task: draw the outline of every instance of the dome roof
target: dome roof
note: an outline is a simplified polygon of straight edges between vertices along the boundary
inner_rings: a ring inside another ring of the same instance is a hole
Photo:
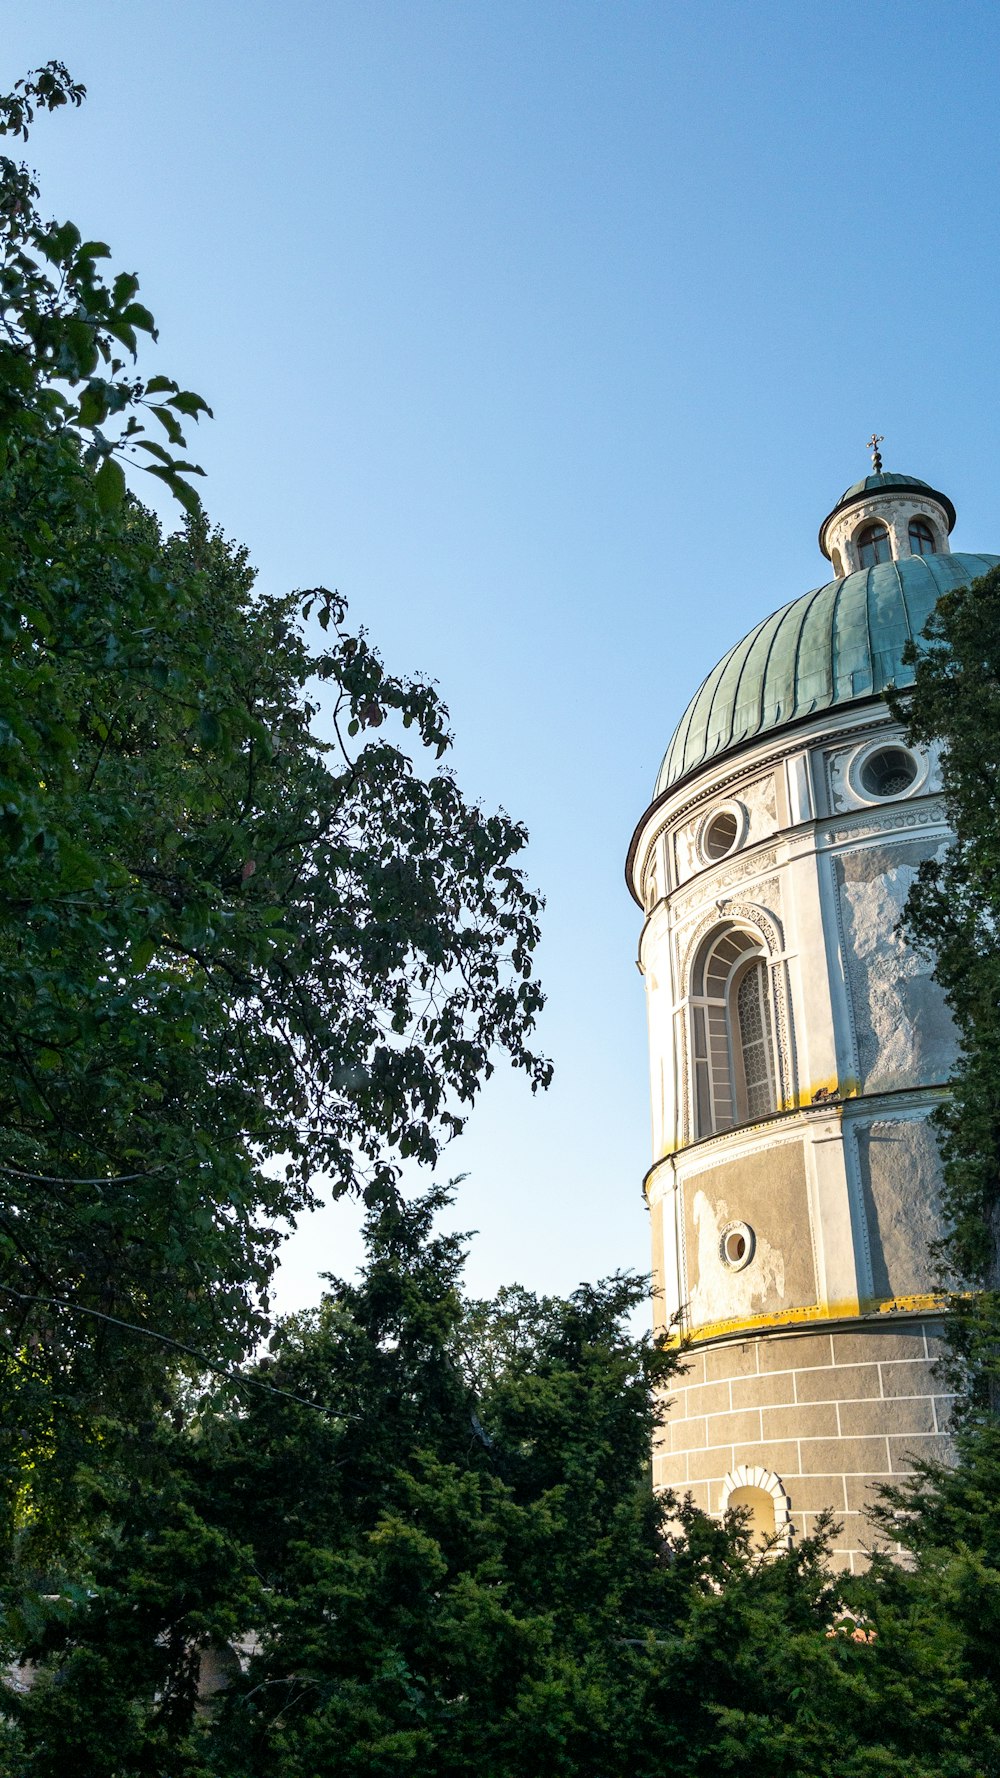
[[[703,682],[684,714],[667,749],[653,796],[657,797],[715,758],[737,750],[765,734],[830,709],[882,694],[890,682],[902,687],[913,682],[913,668],[902,666],[902,651],[909,638],[919,638],[940,594],[972,581],[1000,563],[998,555],[943,553],[890,561],[831,582],[796,599],[760,623],[723,658]],[[906,477],[867,477],[867,482],[902,482]]]
[[[838,507],[848,501],[868,493],[875,493],[886,490],[904,488],[934,492],[930,485],[921,479],[893,472],[873,472],[844,491],[837,503]]]

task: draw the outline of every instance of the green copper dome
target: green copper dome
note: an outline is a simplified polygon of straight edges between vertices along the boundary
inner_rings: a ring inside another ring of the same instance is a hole
[[[837,503],[838,508],[848,501],[867,494],[892,489],[911,489],[933,492],[929,484],[921,479],[893,472],[873,472],[847,489],[840,497]]]
[[[703,682],[678,724],[660,770],[654,795],[658,796],[704,765],[775,730],[830,709],[881,694],[890,682],[902,687],[913,682],[913,669],[902,665],[904,643],[920,637],[940,594],[976,579],[1000,562],[998,555],[944,553],[886,562],[831,582],[796,599],[760,623],[723,658]],[[912,478],[872,476],[868,481],[913,483]]]

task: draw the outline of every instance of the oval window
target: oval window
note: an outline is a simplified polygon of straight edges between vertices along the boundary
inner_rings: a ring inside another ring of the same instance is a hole
[[[739,824],[736,813],[730,809],[723,809],[709,820],[704,829],[702,839],[702,850],[706,858],[713,861],[723,858],[735,847],[739,836]]]
[[[720,1249],[723,1262],[732,1271],[743,1269],[752,1259],[755,1246],[755,1239],[753,1231],[746,1223],[736,1222],[727,1226],[721,1237]]]
[[[864,792],[875,798],[884,799],[902,795],[914,784],[919,772],[919,763],[908,749],[897,745],[880,747],[865,759],[860,769],[859,780]]]

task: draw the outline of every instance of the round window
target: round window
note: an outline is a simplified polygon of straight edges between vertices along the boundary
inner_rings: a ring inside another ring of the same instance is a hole
[[[723,1262],[731,1270],[736,1271],[741,1269],[749,1263],[753,1256],[755,1245],[754,1231],[744,1222],[735,1222],[728,1225],[723,1231],[720,1243],[720,1251]]]
[[[737,807],[726,806],[709,816],[703,827],[701,835],[701,852],[710,863],[724,857],[735,848],[741,837],[742,826],[741,813]]]
[[[919,763],[910,751],[899,745],[882,746],[867,757],[862,764],[859,773],[859,782],[865,793],[874,798],[886,799],[902,795],[916,782],[919,771]]]

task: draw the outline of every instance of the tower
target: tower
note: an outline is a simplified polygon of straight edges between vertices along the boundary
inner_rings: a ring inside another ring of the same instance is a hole
[[[873,473],[846,491],[820,527],[819,544],[836,577],[766,617],[713,667],[679,721],[628,854],[628,884],[645,913],[638,955],[647,993],[654,1158],[646,1179],[660,1317],[676,1321],[691,1344],[654,1457],[654,1484],[688,1492],[712,1515],[742,1504],[760,1536],[804,1534],[827,1505],[844,1524],[833,1558],[843,1568],[864,1562],[862,1509],[873,1487],[945,1448],[947,1399],[932,1366],[940,1325],[929,1246],[940,1231],[938,1159],[929,1119],[955,1059],[953,1026],[928,962],[907,946],[896,925],[918,865],[949,843],[935,754],[910,748],[884,702],[885,687],[913,682],[902,649],[921,634],[940,593],[984,574],[1000,557],[951,553],[952,501],[914,477],[883,472],[875,439]]]

